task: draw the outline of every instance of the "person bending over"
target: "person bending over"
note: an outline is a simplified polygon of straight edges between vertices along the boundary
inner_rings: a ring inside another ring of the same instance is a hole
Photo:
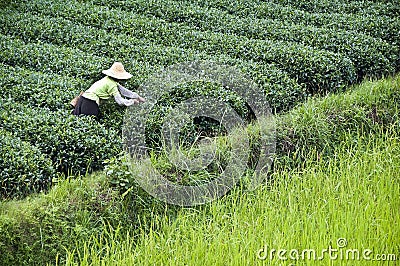
[[[121,62],[115,62],[110,69],[104,70],[101,72],[107,76],[96,82],[80,96],[73,111],[73,115],[91,115],[99,117],[100,109],[99,110],[100,101],[114,97],[115,101],[120,105],[129,106],[143,102],[145,102],[145,99],[141,97],[136,93],[125,88],[119,84],[121,81],[130,79],[132,75],[126,71]],[[126,99],[121,96],[123,96],[130,99]]]

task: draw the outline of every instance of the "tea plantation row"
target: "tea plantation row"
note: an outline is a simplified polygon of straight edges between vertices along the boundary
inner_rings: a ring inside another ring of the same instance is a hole
[[[51,110],[64,109],[70,108],[69,103],[66,99],[71,99],[76,96],[77,88],[82,88],[90,86],[90,82],[86,80],[60,75],[29,70],[19,67],[14,67],[0,63],[0,85],[4,98],[12,98],[14,101],[23,103],[24,102],[29,101],[29,105],[35,107],[46,107]]]
[[[60,74],[68,76],[73,76],[86,79],[90,81],[99,78],[99,69],[105,68],[108,62],[112,61],[112,57],[90,55],[76,48],[72,48],[45,43],[26,43],[18,39],[0,34],[0,44],[6,48],[0,51],[0,62],[11,65],[19,65],[32,68],[43,72]],[[305,94],[304,86],[298,85],[294,80],[289,78],[284,71],[279,70],[273,65],[261,65],[249,62],[233,60],[228,57],[182,57],[182,60],[206,59],[215,60],[228,64],[233,64],[237,62],[236,66],[247,74],[261,86],[269,97],[271,106],[279,111],[283,110],[287,110],[300,100],[304,98]],[[147,77],[160,67],[153,66],[132,60],[128,70],[136,77],[128,84],[128,87],[137,87]],[[163,51],[154,49],[151,55],[149,51],[148,57],[152,57],[155,60],[162,60],[164,56],[166,61],[175,62],[168,58],[168,54],[164,54],[159,57],[157,52],[161,53]],[[84,50],[91,51],[92,42],[82,42],[76,45]],[[67,39],[69,35],[60,34],[59,41],[63,40],[72,42],[71,39]],[[71,87],[75,94],[83,87]],[[64,94],[63,90],[60,88],[58,93]],[[117,53],[119,49],[117,45],[114,52]],[[64,33],[60,27],[57,31]],[[33,39],[25,37],[28,42]],[[64,96],[66,101],[71,98]],[[54,42],[58,42],[55,38]]]
[[[372,37],[355,31],[340,30],[328,28],[320,28],[308,25],[298,25],[275,19],[257,19],[250,17],[237,17],[219,9],[211,8],[202,8],[197,5],[168,0],[160,2],[153,2],[141,0],[129,3],[113,2],[105,2],[101,0],[96,0],[100,4],[119,8],[127,12],[118,11],[118,18],[123,14],[127,18],[135,16],[138,13],[142,13],[155,16],[172,23],[177,21],[194,28],[205,31],[221,32],[225,34],[233,33],[237,35],[245,36],[252,39],[267,39],[291,41],[330,51],[344,54],[353,61],[359,78],[369,75],[378,75],[390,73],[394,71],[399,54],[398,47],[390,45],[381,39]],[[121,25],[130,25],[128,22]],[[133,28],[135,33],[137,29]]]
[[[47,188],[58,174],[79,173],[101,169],[105,159],[118,155],[122,148],[120,134],[125,109],[107,101],[101,106],[102,116],[98,121],[88,117],[78,118],[71,115],[69,102],[78,92],[87,88],[96,80],[102,77],[101,70],[109,67],[113,61],[122,61],[134,77],[125,84],[135,91],[152,73],[174,63],[197,60],[209,60],[233,66],[242,71],[259,85],[275,112],[287,111],[310,95],[317,93],[323,94],[339,90],[368,76],[388,75],[399,70],[399,36],[400,22],[397,16],[398,9],[393,4],[368,1],[342,2],[338,11],[350,13],[323,13],[324,9],[334,11],[328,1],[306,5],[304,1],[287,5],[278,0],[271,2],[245,0],[238,2],[222,0],[198,1],[194,0],[182,1],[165,0],[161,1],[108,1],[98,0],[88,1],[34,0],[3,4],[0,13],[0,85],[3,95],[0,105],[0,169],[1,197],[23,196],[32,191],[40,191]],[[220,87],[211,85],[198,88],[199,84],[189,84],[170,97],[163,97],[148,125],[149,137],[155,139],[166,110],[178,101],[199,94],[207,94],[236,106],[238,111],[244,104]],[[356,7],[358,2],[365,12],[361,13]],[[316,8],[317,14],[310,10],[313,4]]]
[[[179,25],[175,23],[166,23],[160,20],[148,19],[141,20],[133,19],[129,15],[125,16],[120,12],[106,12],[96,13],[96,8],[88,5],[86,9],[79,9],[70,2],[67,7],[64,2],[58,6],[52,1],[46,10],[54,15],[74,16],[75,20],[90,26],[104,27],[108,31],[114,31],[126,33],[136,38],[123,37],[115,38],[111,35],[105,36],[109,47],[114,47],[124,55],[128,55],[134,59],[148,61],[147,51],[140,49],[141,39],[151,43],[172,47],[180,51],[171,54],[178,56],[183,49],[191,49],[214,55],[224,55],[243,60],[253,60],[262,63],[274,63],[280,68],[286,71],[289,75],[307,86],[312,93],[336,90],[354,82],[355,78],[355,72],[352,62],[344,55],[316,49],[293,42],[251,39],[238,35],[216,33],[209,31],[196,31],[189,27]],[[104,40],[103,36],[96,36],[97,42]],[[101,14],[107,18],[99,21],[98,14]],[[163,65],[175,62],[167,62],[156,62]],[[169,52],[165,48],[159,56]],[[180,61],[186,61],[187,58],[178,57]],[[119,40],[113,45],[114,39]],[[82,32],[80,36],[85,36]],[[133,46],[137,48],[129,48]]]
[[[387,16],[400,17],[400,6],[398,2],[394,1],[352,1],[344,2],[340,0],[275,0],[271,1],[278,4],[288,4],[293,7],[299,9],[309,12],[317,12],[322,13],[322,12],[362,14],[363,15]]]
[[[301,25],[311,25],[319,27],[325,27],[334,30],[349,30],[364,33],[385,40],[390,44],[398,46],[400,41],[400,20],[398,16],[394,15],[372,15],[354,14],[327,12],[316,13],[303,11],[295,8],[289,5],[282,5],[267,1],[256,1],[248,0],[237,2],[226,0],[212,0],[208,1],[190,0],[200,6],[208,8],[213,7],[221,9],[236,16],[245,17],[265,18],[276,19]],[[344,0],[341,4],[345,4]]]

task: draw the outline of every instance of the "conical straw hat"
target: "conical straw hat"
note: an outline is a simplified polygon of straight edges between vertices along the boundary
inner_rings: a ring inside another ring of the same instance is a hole
[[[110,69],[104,70],[101,72],[104,74],[111,77],[122,80],[131,78],[132,76],[130,73],[126,72],[123,65],[119,62],[115,62],[111,67]]]

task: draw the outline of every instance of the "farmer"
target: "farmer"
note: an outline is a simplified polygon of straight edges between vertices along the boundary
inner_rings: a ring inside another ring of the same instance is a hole
[[[99,118],[99,109],[100,99],[108,99],[113,96],[115,100],[119,105],[130,106],[141,102],[145,102],[145,99],[141,97],[137,94],[125,88],[121,85],[119,83],[132,77],[130,73],[126,72],[123,65],[119,62],[115,62],[110,69],[101,71],[107,76],[96,82],[87,90],[82,94],[79,98],[73,111],[73,115],[93,115]],[[130,99],[122,98],[124,96]]]

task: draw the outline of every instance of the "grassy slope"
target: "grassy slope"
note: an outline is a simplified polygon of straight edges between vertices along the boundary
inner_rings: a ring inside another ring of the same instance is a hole
[[[261,188],[253,193],[244,193],[239,189],[223,199],[199,209],[182,209],[174,220],[163,217],[151,223],[156,229],[140,235],[136,245],[132,237],[113,233],[103,238],[96,238],[86,242],[87,250],[79,256],[71,251],[68,265],[74,265],[72,261],[78,259],[81,265],[144,265],[252,265],[263,262],[258,259],[259,250],[266,246],[270,249],[298,249],[300,253],[305,249],[316,249],[318,259],[323,249],[338,248],[337,240],[344,237],[347,241],[347,247],[338,250],[355,249],[373,249],[372,256],[379,253],[400,255],[400,227],[398,227],[400,203],[400,174],[396,169],[400,169],[400,140],[397,131],[380,135],[360,136],[357,143],[351,143],[352,137],[337,149],[335,160],[313,162],[300,173],[284,171],[275,175],[273,184]],[[365,265],[365,261],[331,260],[332,265]],[[328,265],[330,257],[326,254],[321,265]],[[315,260],[304,260],[306,265],[315,265]],[[269,256],[263,263],[271,263]],[[272,263],[280,263],[277,258]],[[104,256],[98,255],[103,252]]]
[[[343,236],[347,239],[351,248],[371,248],[375,252],[400,253],[398,221],[399,217],[399,173],[394,170],[400,167],[398,129],[399,131],[398,107],[400,76],[376,82],[367,82],[346,93],[308,102],[287,114],[278,117],[278,140],[292,143],[302,154],[301,159],[305,162],[300,173],[296,170],[277,170],[274,176],[274,182],[252,193],[244,192],[239,189],[223,199],[199,208],[179,209],[171,215],[164,215],[163,211],[148,209],[139,209],[128,206],[109,186],[107,178],[103,173],[61,182],[46,195],[42,194],[20,201],[0,202],[0,265],[17,264],[42,265],[46,262],[54,262],[58,253],[61,259],[85,262],[90,258],[96,265],[101,258],[106,262],[118,261],[123,265],[132,261],[142,264],[227,264],[241,265],[257,260],[256,252],[265,245],[274,248],[314,248],[320,251],[331,243],[334,249],[336,239]],[[328,156],[316,161],[315,151],[320,152],[323,145],[331,145]],[[279,161],[278,168],[282,169],[297,155],[292,152],[286,158]],[[393,127],[391,134],[381,131],[381,121],[391,122]],[[125,235],[129,225],[140,226],[132,238]],[[109,222],[113,227],[122,223],[121,234],[103,227]],[[143,224],[138,224],[138,215],[145,211],[147,215]],[[376,121],[369,116],[372,106],[376,107]],[[65,246],[69,251],[67,256],[63,255]]]

